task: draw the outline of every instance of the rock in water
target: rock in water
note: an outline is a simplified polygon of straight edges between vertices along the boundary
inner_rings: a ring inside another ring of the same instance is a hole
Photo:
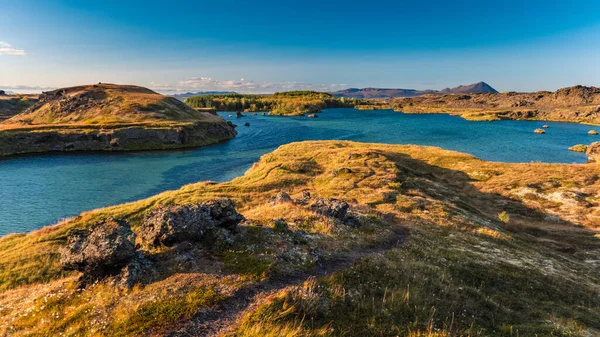
[[[61,257],[60,261],[65,269],[76,270],[80,271],[84,273],[83,277],[84,283],[97,280],[107,276],[118,274],[127,265],[132,261],[136,253],[135,244],[135,235],[131,230],[128,224],[124,221],[109,219],[93,225],[91,230],[79,230],[73,233],[69,236],[67,246],[61,249]]]
[[[543,125],[542,128],[547,128],[550,126],[546,125]]]
[[[569,148],[570,151],[579,152],[586,152],[587,148],[587,146],[582,144],[578,144]]]
[[[535,128],[534,133],[539,134],[544,134],[546,133],[544,129],[536,129]]]
[[[245,117],[244,113],[243,115],[241,111],[237,111],[236,113],[236,117],[239,118],[241,117]]]
[[[594,130],[591,130],[587,133],[590,135],[598,135],[598,132]]]
[[[250,126],[250,124],[251,123],[247,122],[243,125],[246,126]]]
[[[308,114],[307,117],[310,118],[316,118],[319,116],[316,114]]]
[[[201,240],[208,232],[218,228],[223,228],[233,232],[244,217],[236,211],[232,201],[228,199],[217,199],[193,205],[159,206],[145,217],[140,230],[140,237],[143,242],[151,246],[156,246],[163,245],[170,246],[177,243],[187,241],[193,242]]]
[[[600,163],[600,142],[595,142],[591,144],[587,147],[586,155],[587,154],[589,160],[592,162]]]

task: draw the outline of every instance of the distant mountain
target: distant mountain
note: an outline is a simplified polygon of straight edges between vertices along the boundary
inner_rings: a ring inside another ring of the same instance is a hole
[[[440,91],[440,93],[447,94],[453,94],[451,93],[460,94],[485,93],[499,93],[495,89],[486,83],[484,81],[469,85],[461,85],[457,87],[453,88],[447,88]]]
[[[436,93],[438,91],[432,90],[399,89],[370,88],[357,89],[359,88],[351,88],[347,89],[338,91],[331,93],[335,97],[360,98],[366,99],[367,98],[380,98],[403,97],[413,97],[420,96],[426,94]]]
[[[407,97],[416,97],[428,94],[435,94],[439,93],[444,94],[458,93],[462,94],[469,93],[497,93],[497,91],[486,83],[484,81],[469,85],[463,85],[453,88],[447,88],[440,91],[436,90],[395,89],[373,88],[362,88],[364,89],[353,88],[332,92],[333,97],[361,98],[365,99],[372,98],[384,98]]]
[[[238,94],[237,92],[229,91],[201,91],[203,92],[198,92],[194,93],[190,92],[178,94],[170,95],[170,96],[181,100],[185,100],[185,99],[193,96],[210,95],[221,95]]]

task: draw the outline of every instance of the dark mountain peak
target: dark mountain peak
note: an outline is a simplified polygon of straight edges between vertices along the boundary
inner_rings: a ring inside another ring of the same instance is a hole
[[[447,88],[440,91],[440,93],[450,94],[452,93],[459,94],[482,93],[499,93],[495,89],[488,84],[482,81],[476,83],[468,85],[461,85],[457,87],[453,88]]]

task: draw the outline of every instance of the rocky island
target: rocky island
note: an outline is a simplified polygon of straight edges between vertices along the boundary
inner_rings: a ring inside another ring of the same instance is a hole
[[[174,98],[166,97],[146,88],[136,86],[107,84],[96,84],[58,89],[41,94],[36,102],[25,110],[5,120],[0,123],[0,155],[8,155],[26,153],[67,151],[119,151],[167,149],[203,146],[232,138],[236,135],[234,126],[212,113],[193,109]]]
[[[600,166],[596,164],[511,164],[484,161],[469,155],[432,147],[367,144],[344,141],[313,141],[287,144],[264,156],[243,176],[224,183],[201,182],[135,202],[92,211],[31,233],[9,235],[0,239],[0,335],[15,336],[85,335],[124,336],[504,336],[592,336],[600,334],[600,277],[598,273],[600,245]]]

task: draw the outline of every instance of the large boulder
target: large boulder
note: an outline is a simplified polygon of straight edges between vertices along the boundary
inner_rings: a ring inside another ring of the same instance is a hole
[[[159,206],[148,214],[145,218],[139,231],[140,237],[145,244],[152,246],[156,246],[163,245],[170,246],[180,242],[188,241],[192,242],[201,240],[206,234],[217,229],[224,229],[233,232],[244,217],[235,210],[233,202],[228,199],[218,199],[196,204],[167,206],[163,205]]]
[[[78,230],[70,234],[68,240],[67,245],[61,251],[61,257],[60,261],[64,268],[70,270],[77,270],[84,273],[83,278],[85,282],[98,280],[104,277],[117,274],[132,261],[136,253],[135,240],[135,235],[125,221],[109,219],[95,224],[90,230]]]
[[[346,215],[349,208],[349,204],[342,200],[336,199],[332,199],[318,198],[310,207],[317,213],[321,215],[331,217],[337,219],[344,219]]]
[[[587,147],[586,155],[587,154],[589,161],[594,162],[600,163],[600,142],[595,142],[591,144]]]

